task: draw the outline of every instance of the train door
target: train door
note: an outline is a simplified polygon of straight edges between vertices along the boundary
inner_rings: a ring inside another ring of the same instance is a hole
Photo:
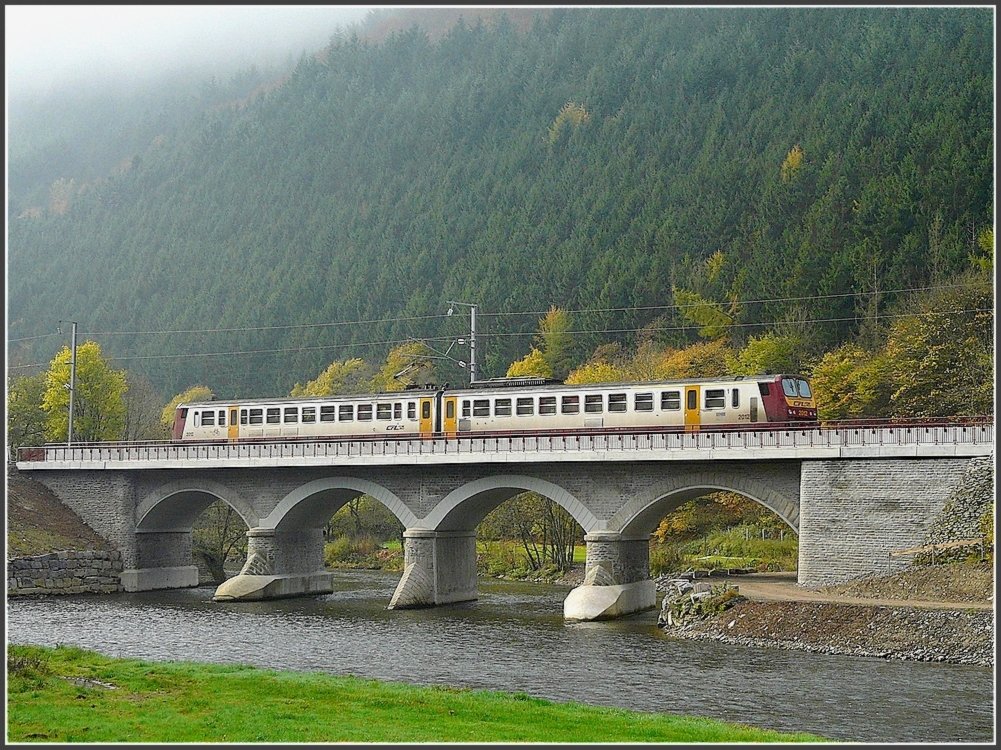
[[[422,437],[431,437],[433,432],[433,398],[419,398],[419,432]]]
[[[450,396],[443,399],[444,405],[443,429],[446,437],[453,438],[456,436],[457,426],[457,397]]]
[[[697,385],[694,385],[685,387],[685,408],[684,412],[685,428],[686,431],[698,431],[700,424],[700,407],[701,387]]]
[[[233,441],[238,440],[239,436],[238,408],[234,406],[229,408],[229,415],[228,436],[229,440]]]

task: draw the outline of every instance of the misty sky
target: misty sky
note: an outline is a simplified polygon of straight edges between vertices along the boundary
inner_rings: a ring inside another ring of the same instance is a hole
[[[296,59],[303,50],[313,52],[324,46],[338,26],[361,20],[372,6],[301,6],[97,5],[85,6],[5,5],[5,58],[8,91],[44,90],[60,82],[69,82],[82,77],[121,75],[135,78],[151,72],[224,60],[232,67],[261,63],[281,62],[291,54]]]

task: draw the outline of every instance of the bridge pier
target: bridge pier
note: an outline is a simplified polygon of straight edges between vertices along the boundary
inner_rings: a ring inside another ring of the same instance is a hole
[[[308,528],[285,532],[270,528],[253,528],[248,531],[248,560],[239,574],[221,584],[213,596],[214,601],[258,600],[331,593],[333,589],[332,574],[324,570],[322,529]]]
[[[404,533],[404,573],[388,607],[394,609],[426,607],[473,600],[477,599],[477,584],[475,531],[432,531],[424,529],[407,529]]]
[[[123,570],[121,574],[121,580],[124,590],[130,592],[165,589],[193,587],[199,584],[199,575],[197,566],[191,564],[192,537],[190,529],[185,530],[171,530],[151,531],[135,530],[135,553],[136,567]]]
[[[586,551],[585,583],[571,591],[564,602],[564,619],[571,621],[585,621],[610,619],[653,608],[656,604],[656,587],[649,575],[649,536],[628,536],[607,532],[593,532],[585,535]]]

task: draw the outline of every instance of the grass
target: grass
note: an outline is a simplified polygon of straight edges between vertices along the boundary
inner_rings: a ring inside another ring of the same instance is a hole
[[[8,741],[76,743],[91,742],[691,742],[809,742],[823,739],[806,733],[788,734],[712,720],[552,702],[523,695],[438,687],[423,687],[317,673],[280,672],[249,667],[115,659],[77,648],[8,645]]]

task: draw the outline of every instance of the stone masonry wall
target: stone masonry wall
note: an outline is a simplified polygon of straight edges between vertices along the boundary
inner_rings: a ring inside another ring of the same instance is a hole
[[[804,461],[802,467],[799,542],[799,584],[814,587],[841,582],[868,574],[888,574],[909,566],[909,558],[888,556],[890,552],[921,545],[950,494],[961,482],[971,460],[964,458],[935,459],[824,461]]]
[[[123,567],[122,557],[120,551],[62,551],[35,556],[10,559],[7,563],[7,596],[47,594],[111,593],[123,591],[120,577]]]
[[[949,497],[924,540],[928,544],[936,544],[965,539],[978,539],[983,535],[980,526],[981,519],[994,499],[994,469],[993,456],[971,459],[960,484]]]

